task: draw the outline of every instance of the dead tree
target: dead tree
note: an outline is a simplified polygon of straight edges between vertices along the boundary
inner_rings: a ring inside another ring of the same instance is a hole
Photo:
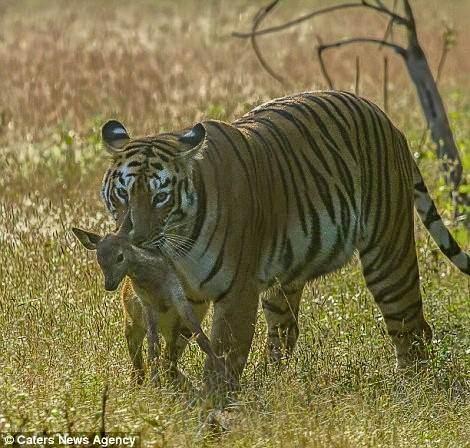
[[[391,50],[403,58],[409,75],[416,89],[421,106],[432,138],[436,146],[436,153],[442,165],[446,181],[452,188],[456,192],[462,178],[462,166],[458,150],[449,123],[443,101],[423,50],[419,42],[415,17],[412,9],[409,0],[403,0],[403,15],[396,12],[396,8],[398,0],[394,0],[393,8],[388,8],[382,0],[361,1],[345,3],[313,11],[297,18],[279,25],[259,30],[261,23],[280,1],[275,0],[259,10],[254,20],[251,32],[244,33],[240,32],[232,33],[234,37],[251,39],[254,50],[262,66],[276,79],[281,83],[285,83],[284,79],[273,70],[263,57],[256,41],[257,36],[275,33],[297,25],[303,22],[334,11],[359,8],[371,10],[388,18],[388,24],[382,39],[363,37],[352,38],[324,44],[318,37],[317,53],[323,75],[330,88],[334,88],[333,83],[328,73],[323,57],[324,52],[331,49],[358,43],[377,45]],[[406,47],[393,42],[393,31],[394,26],[404,27],[407,33],[407,43]]]

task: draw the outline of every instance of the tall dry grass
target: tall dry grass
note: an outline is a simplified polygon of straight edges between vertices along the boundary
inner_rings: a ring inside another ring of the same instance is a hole
[[[207,1],[179,2],[140,0],[133,2],[80,1],[76,2],[61,0],[53,2],[28,0],[15,2],[3,1],[0,16],[0,131],[4,139],[14,134],[16,139],[39,140],[60,122],[77,131],[87,130],[94,117],[118,116],[139,134],[183,126],[209,115],[221,115],[230,119],[242,113],[253,104],[292,91],[325,88],[314,52],[317,34],[326,42],[339,38],[361,35],[381,36],[387,21],[372,12],[347,12],[321,17],[290,31],[260,39],[260,44],[273,67],[291,81],[292,86],[282,87],[261,69],[248,42],[229,37],[232,30],[249,29],[253,15],[263,1]],[[470,5],[464,1],[422,1],[415,1],[421,36],[432,66],[436,69],[441,51],[444,23],[458,30],[458,44],[449,55],[443,78],[443,89],[454,87],[469,88],[470,42],[465,37]],[[385,52],[366,45],[332,52],[326,57],[336,88],[353,89],[355,74],[355,55],[361,57],[362,93],[381,103],[382,59]],[[415,104],[413,93],[401,60],[390,54],[392,112],[399,122]],[[316,7],[334,2],[296,0],[280,6],[265,24],[278,23]],[[422,123],[419,112],[415,118]]]

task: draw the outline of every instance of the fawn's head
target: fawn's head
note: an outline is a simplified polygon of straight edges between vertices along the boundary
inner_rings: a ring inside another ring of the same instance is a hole
[[[108,292],[116,290],[120,283],[128,272],[129,268],[129,260],[131,257],[129,242],[122,236],[118,234],[109,234],[103,237],[92,232],[77,228],[72,228],[73,233],[84,247],[89,250],[97,252],[97,259],[105,279],[105,288]]]

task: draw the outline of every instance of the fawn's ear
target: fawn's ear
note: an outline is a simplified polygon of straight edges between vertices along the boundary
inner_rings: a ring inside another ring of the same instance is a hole
[[[101,236],[91,232],[86,231],[82,229],[73,227],[72,230],[75,236],[84,247],[89,250],[97,250],[97,245],[102,238]]]

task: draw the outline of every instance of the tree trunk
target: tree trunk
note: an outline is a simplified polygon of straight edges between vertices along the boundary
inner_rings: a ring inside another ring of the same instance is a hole
[[[443,161],[443,167],[446,172],[449,172],[449,179],[455,189],[461,181],[462,171],[462,167],[458,151],[450,126],[449,122],[442,99],[428,63],[423,51],[419,44],[415,40],[407,49],[404,59],[410,76],[416,88],[417,92],[432,138],[436,145],[437,157]]]

